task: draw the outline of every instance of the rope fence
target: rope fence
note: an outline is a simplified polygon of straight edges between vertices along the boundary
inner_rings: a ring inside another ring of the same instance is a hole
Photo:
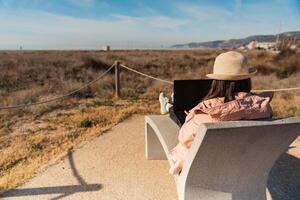
[[[25,104],[16,105],[3,107],[0,107],[0,110],[11,109],[21,108],[28,107],[36,105],[44,104],[60,100],[61,99],[68,97],[86,88],[96,82],[104,76],[112,69],[115,67],[115,64],[114,64],[110,67],[104,72],[95,79],[92,81],[82,86],[81,87],[66,94],[61,96],[52,98],[47,100],[33,103]]]
[[[120,65],[118,65],[128,70],[141,75],[155,80],[163,82],[169,84],[173,85],[173,82],[171,81],[165,80],[158,78],[152,76],[138,71],[131,68],[122,64]],[[250,90],[253,92],[276,92],[285,91],[300,90],[300,87],[294,87],[292,88],[288,88],[272,89],[268,89],[254,90]]]
[[[165,80],[158,78],[152,76],[138,71],[128,67],[122,64],[120,66],[128,70],[138,74],[149,78],[152,79],[162,82],[173,85],[173,82],[171,81]]]
[[[152,76],[142,72],[138,71],[120,63],[119,61],[114,61],[116,62],[112,65],[95,79],[85,84],[79,88],[61,96],[42,101],[37,102],[33,103],[24,104],[8,106],[4,106],[0,107],[0,110],[11,109],[21,108],[44,104],[60,100],[70,96],[88,87],[98,81],[114,68],[115,68],[115,82],[116,96],[118,99],[120,92],[119,79],[119,75],[120,71],[119,68],[121,67],[127,70],[151,79],[173,85],[173,81],[166,80]],[[295,87],[291,88],[287,88],[273,89],[251,90],[253,92],[274,92],[289,91],[300,90],[300,87]]]
[[[255,90],[250,90],[253,92],[278,92],[287,91],[300,90],[300,87],[294,87],[292,88],[287,88],[273,89],[269,89]]]

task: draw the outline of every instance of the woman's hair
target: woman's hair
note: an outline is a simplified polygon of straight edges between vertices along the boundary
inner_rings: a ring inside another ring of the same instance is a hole
[[[230,101],[235,100],[235,93],[240,92],[250,92],[251,90],[251,80],[250,78],[248,79],[234,81],[224,80],[213,80],[212,82],[211,89],[203,100],[206,100],[218,97],[225,97],[224,101],[225,103]]]

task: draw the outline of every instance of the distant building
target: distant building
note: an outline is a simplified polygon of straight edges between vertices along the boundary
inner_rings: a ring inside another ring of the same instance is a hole
[[[298,41],[298,42],[290,46],[290,49],[295,50],[300,50],[300,41]]]
[[[276,42],[265,42],[251,41],[247,46],[246,44],[246,48],[251,50],[252,49],[256,49],[271,50],[275,50],[276,48]]]
[[[107,45],[102,48],[104,51],[110,51],[111,49],[109,45]]]
[[[295,44],[293,45],[292,46],[291,44],[290,49],[293,50],[297,49],[297,45]]]

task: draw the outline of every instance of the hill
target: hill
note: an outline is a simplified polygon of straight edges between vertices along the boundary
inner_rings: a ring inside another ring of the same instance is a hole
[[[193,42],[185,44],[177,44],[170,47],[173,48],[237,48],[243,45],[245,45],[251,42],[252,41],[267,42],[276,41],[277,37],[279,37],[279,39],[292,38],[296,38],[296,40],[300,41],[300,31],[295,31],[293,32],[287,32],[279,34],[273,35],[255,35],[240,39],[220,40],[211,41],[205,42]]]

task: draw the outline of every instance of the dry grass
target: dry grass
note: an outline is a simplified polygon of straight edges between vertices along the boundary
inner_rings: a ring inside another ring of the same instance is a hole
[[[25,117],[21,117],[19,122],[8,125],[12,133],[1,137],[0,142],[0,149],[1,153],[0,162],[0,192],[15,187],[27,179],[33,176],[37,169],[51,160],[66,154],[69,149],[77,146],[79,142],[86,140],[92,137],[100,135],[121,121],[136,113],[150,113],[157,109],[158,104],[153,104],[149,102],[122,102],[124,103],[112,102],[109,106],[100,105],[94,101],[83,101],[79,107],[68,110],[53,111],[44,115],[37,120],[30,120]],[[91,122],[90,126],[82,126],[82,122],[88,121],[87,120]]]
[[[148,79],[122,69],[121,75],[122,95],[126,100],[122,102],[113,101],[114,75],[110,74],[106,76],[100,81],[83,91],[64,100],[47,104],[19,110],[0,110],[0,192],[16,186],[33,175],[41,166],[65,153],[69,148],[77,146],[79,142],[101,134],[122,120],[135,113],[141,113],[158,112],[157,94],[160,90],[170,94],[173,88],[169,85]],[[95,78],[112,64],[116,60],[145,73],[169,80],[180,79],[199,79],[212,70],[214,59],[222,50],[193,51],[116,51],[108,52],[82,51],[0,52],[0,106],[34,102],[57,96],[70,91]],[[278,55],[273,55],[266,52],[256,51],[247,52],[250,64],[258,68],[259,73],[253,80],[253,88],[260,89],[291,87],[299,86],[300,74],[300,53],[286,51]],[[275,117],[300,116],[300,91],[276,93],[272,102]]]
[[[140,71],[169,80],[176,79],[196,79],[203,78],[205,74],[212,70],[214,59],[223,50],[215,50],[181,51],[117,51],[107,52],[83,51],[65,52],[61,51],[23,52],[0,52],[0,66],[1,70],[0,79],[0,105],[8,105],[21,103],[34,102],[43,97],[48,97],[49,94],[55,96],[66,93],[95,78],[112,64],[115,60],[119,60],[123,63]],[[293,51],[286,51],[278,55],[274,55],[266,52],[256,51],[251,51],[247,53],[249,57],[249,63],[259,69],[260,77],[267,83],[269,78],[275,76],[277,83],[293,75],[300,73],[300,54]],[[123,71],[121,75],[122,88],[124,97],[136,99],[137,98],[146,97],[151,98],[157,95],[157,90],[166,90],[171,91],[171,87],[145,78],[127,71]],[[91,87],[76,95],[77,98],[95,97],[112,97],[114,78],[112,73]],[[260,80],[258,84],[254,82],[254,87],[263,89],[264,85]]]

